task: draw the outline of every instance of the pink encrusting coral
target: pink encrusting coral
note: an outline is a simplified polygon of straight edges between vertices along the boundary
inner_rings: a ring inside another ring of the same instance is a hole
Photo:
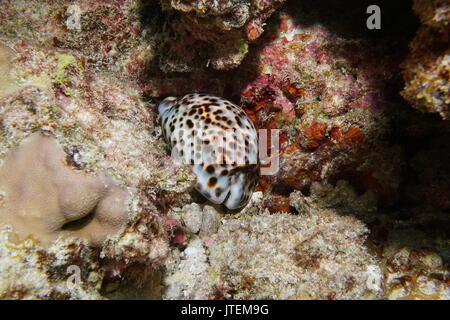
[[[390,73],[388,68],[392,65],[387,61],[382,61],[384,65],[379,64],[381,57],[367,49],[361,41],[343,39],[331,31],[320,25],[309,27],[298,25],[289,15],[282,15],[279,28],[276,32],[276,38],[270,42],[265,44],[258,56],[253,56],[258,72],[255,80],[247,84],[242,93],[245,102],[252,104],[258,103],[258,97],[266,92],[270,93],[274,106],[286,112],[294,111],[294,106],[300,108],[304,105],[310,105],[321,101],[319,108],[331,117],[345,113],[351,109],[355,108],[362,109],[367,108],[374,111],[392,106],[383,95],[383,88]]]

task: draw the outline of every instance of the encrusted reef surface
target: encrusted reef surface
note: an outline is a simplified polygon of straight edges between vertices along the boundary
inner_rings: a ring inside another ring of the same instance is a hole
[[[236,219],[232,217],[224,218],[216,234],[201,238],[193,235],[184,250],[174,250],[170,259],[166,261],[167,270],[165,298],[176,299],[343,299],[376,297],[381,290],[382,274],[375,257],[370,254],[364,244],[365,236],[367,230],[363,223],[351,217],[340,216],[331,211],[324,211],[317,214],[308,214],[297,216],[285,213],[247,216]]]
[[[448,1],[381,2],[383,30],[367,30],[364,21],[367,4],[363,1],[349,1],[345,8],[330,1],[237,0],[219,1],[138,0],[106,1],[79,0],[67,1],[0,1],[0,299],[450,299],[449,274],[450,249],[449,234],[450,187],[448,101]],[[156,106],[162,97],[183,95],[189,92],[208,92],[238,103],[259,129],[280,129],[279,153],[280,170],[272,175],[262,176],[248,205],[233,212],[207,202],[192,190],[196,179],[189,165],[175,165],[161,136]]]
[[[208,1],[197,0],[193,1],[171,0],[161,0],[162,9],[169,12],[169,22],[178,37],[188,37],[199,43],[194,44],[204,51],[205,59],[202,63],[208,62],[215,70],[225,70],[237,67],[248,53],[249,43],[257,39],[264,31],[265,22],[285,0],[242,0]],[[172,56],[173,58],[183,59],[183,57]]]
[[[407,59],[403,64],[404,72],[404,77],[406,85],[401,94],[416,108],[424,112],[429,112],[438,113],[443,119],[450,119],[450,16],[450,2],[438,0],[434,1],[415,0],[413,3],[414,12],[419,15],[422,25],[410,45],[411,51]]]
[[[8,265],[8,261],[21,253],[24,239],[34,244],[26,247],[30,254],[38,254],[41,246],[52,250],[63,239],[85,238],[86,242],[65,245],[75,252],[95,246],[96,271],[102,279],[109,279],[115,286],[125,272],[132,273],[138,269],[141,281],[157,272],[155,268],[170,252],[162,214],[165,197],[175,197],[190,189],[195,179],[189,168],[172,164],[154,133],[154,117],[136,85],[131,81],[89,69],[79,53],[40,46],[24,40],[5,38],[3,44],[14,52],[3,71],[17,85],[0,101],[2,122],[1,157],[2,165],[0,182],[2,195],[1,222],[12,226],[18,237],[18,248],[15,255],[12,244],[2,243],[11,250],[11,255],[1,255],[2,267]],[[33,264],[24,257],[23,265],[15,264],[1,273],[11,284],[0,295],[6,298],[15,298],[14,275],[17,275],[17,285],[21,288],[21,268],[32,267],[36,263],[52,264],[45,254]],[[44,290],[38,294],[25,285],[21,290],[22,297],[50,298],[54,297],[83,298],[83,292],[74,296],[63,286],[55,287],[56,292]],[[52,282],[67,278],[66,269],[48,279],[50,288]]]

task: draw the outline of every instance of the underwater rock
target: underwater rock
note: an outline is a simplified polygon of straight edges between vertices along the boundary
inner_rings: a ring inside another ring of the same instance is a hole
[[[439,29],[444,32],[449,32],[448,27],[450,24],[450,7],[448,1],[444,0],[436,0],[432,1],[422,0],[413,0],[413,9],[416,14],[419,15],[421,22],[425,25],[430,26],[434,28]]]
[[[264,21],[270,17],[285,0],[255,0],[197,1],[161,0],[162,9],[172,14],[168,20],[183,42],[193,42],[186,39],[190,37],[207,44],[204,51],[207,56],[208,65],[217,70],[227,70],[237,67],[242,61],[248,52],[249,42],[258,38],[264,30]],[[171,60],[183,59],[183,57],[171,57]],[[174,43],[174,45],[182,45]]]
[[[101,1],[83,0],[71,2],[57,0],[55,1],[24,1],[2,2],[2,9],[0,23],[0,34],[10,38],[22,39],[40,46],[66,49],[76,51],[84,57],[84,62],[87,66],[103,70],[107,69],[121,72],[123,66],[146,35],[141,22],[140,15],[143,3],[137,0],[113,1]]]
[[[448,285],[450,249],[448,245],[448,227],[449,217],[438,210],[429,210],[421,208],[411,209],[404,208],[397,212],[379,212],[375,215],[358,216],[366,221],[371,230],[367,245],[371,248],[371,252],[379,257],[382,267],[384,281],[383,290],[385,299],[416,300],[447,300],[450,295],[450,289]]]
[[[404,98],[420,111],[437,113],[444,119],[450,119],[450,42],[449,38],[450,12],[450,3],[446,1],[435,0],[431,1],[415,0],[413,7],[414,11],[420,18],[422,24],[413,40],[410,44],[410,53],[402,65],[405,84],[405,89],[401,92]]]
[[[449,270],[445,267],[441,256],[429,249],[416,249],[405,247],[396,251],[387,253],[387,274],[386,278],[387,294],[387,299],[394,300],[448,300],[450,297],[450,290],[446,281],[450,274]]]
[[[98,202],[93,219],[86,227],[86,233],[73,231],[71,235],[91,238],[99,248],[96,252],[99,267],[115,271],[106,273],[100,281],[111,283],[118,280],[122,274],[140,273],[140,277],[135,277],[135,282],[140,283],[153,279],[154,268],[167,256],[169,248],[169,237],[163,226],[162,212],[172,203],[182,203],[190,198],[188,193],[192,188],[196,178],[188,167],[177,166],[169,162],[162,141],[154,130],[154,113],[150,112],[149,105],[144,102],[136,83],[117,77],[93,72],[85,67],[78,55],[54,49],[43,48],[18,40],[8,40],[7,45],[16,52],[11,62],[10,71],[20,89],[0,99],[0,112],[2,123],[2,133],[0,143],[0,161],[3,166],[10,166],[8,158],[12,148],[19,147],[19,154],[33,152],[32,148],[25,148],[27,138],[39,140],[40,134],[54,137],[55,141],[48,144],[49,156],[41,161],[36,157],[35,169],[40,178],[33,181],[37,183],[50,182],[68,170],[74,172],[67,186],[67,193],[62,185],[57,191],[59,202],[42,204],[39,210],[42,221],[58,221],[50,226],[55,233],[41,244],[36,243],[37,247],[52,239],[58,229],[73,218],[56,219],[53,215],[60,209],[50,210],[52,206],[61,206],[60,210],[80,217],[88,213],[90,206]],[[37,205],[42,197],[35,196],[30,191],[52,195],[51,187],[37,189],[31,184],[26,184],[31,193],[22,195],[22,205]],[[57,163],[40,171],[39,164],[52,160],[52,153],[58,142]],[[106,211],[108,216],[97,233],[87,228],[99,218],[103,219]],[[7,181],[13,179],[16,175],[4,175],[1,181],[12,187]],[[108,204],[116,195],[121,199],[118,206]],[[4,199],[11,209],[18,210],[19,206],[10,206],[8,193]],[[26,226],[18,231],[24,235],[29,233],[30,228]],[[28,175],[33,172],[18,168],[17,173]],[[9,223],[16,229],[22,228],[12,219]],[[38,224],[36,228],[36,242],[40,238]],[[17,216],[17,212],[9,212],[10,217]],[[90,205],[81,206],[87,199]],[[111,219],[116,212],[118,220]],[[90,246],[89,241],[81,246]],[[25,164],[31,160],[21,160]],[[71,167],[66,169],[64,163]]]
[[[344,180],[339,180],[335,186],[325,184],[323,185],[318,182],[312,182],[310,194],[306,197],[301,192],[297,191],[292,192],[289,197],[290,205],[295,208],[297,212],[302,214],[310,212],[324,210],[328,208],[332,208],[337,210],[340,212],[361,212],[368,211],[375,212],[377,208],[377,200],[375,194],[371,191],[366,191],[363,195],[358,195],[348,182]]]
[[[173,208],[168,212],[167,217],[171,221],[174,237],[175,238],[181,234],[184,234],[182,244],[190,235],[197,234],[202,237],[209,236],[217,232],[223,213],[220,213],[215,207],[208,205],[198,205],[197,202],[183,206],[182,208]],[[181,241],[176,240],[173,242],[177,243]]]
[[[220,226],[220,222],[222,216],[219,211],[215,208],[211,206],[206,205],[203,209],[202,224],[200,229],[200,233],[199,235],[203,237],[208,237],[217,232]]]
[[[56,139],[36,133],[27,138],[17,149],[11,149],[0,168],[0,192],[2,196],[0,211],[0,224],[8,224],[13,226],[13,230],[23,237],[30,237],[37,238],[43,245],[47,245],[61,235],[67,237],[73,236],[87,238],[92,245],[101,246],[104,240],[124,228],[128,220],[126,205],[127,192],[116,185],[110,176],[101,173],[95,176],[74,170],[68,167],[66,163],[66,154],[58,143]]]
[[[249,216],[239,218],[225,217],[217,233],[211,237],[213,241],[206,248],[199,238],[193,238],[184,250],[175,250],[172,255],[166,262],[167,271],[164,281],[166,288],[163,296],[168,299],[348,299],[377,297],[380,293],[382,274],[375,258],[369,254],[364,244],[367,228],[355,218],[340,216],[329,211],[323,211],[316,214],[300,216],[284,214]]]
[[[391,59],[384,57],[382,51],[376,50],[362,39],[346,39],[323,24],[301,24],[305,17],[301,12],[283,10],[279,14],[279,23],[268,30],[261,38],[263,42],[260,47],[249,53],[248,65],[239,66],[239,76],[250,81],[242,81],[240,94],[244,109],[258,128],[280,129],[280,169],[276,176],[262,178],[260,185],[264,192],[271,191],[276,202],[283,202],[282,208],[287,209],[289,191],[297,189],[308,195],[313,182],[334,184],[339,180],[346,180],[361,189],[372,190],[376,195],[381,205],[391,205],[397,201],[402,153],[400,147],[384,142],[381,138],[392,131],[390,118],[395,111],[397,93],[384,90],[395,83],[395,56]],[[272,212],[280,211],[278,206]]]
[[[9,48],[5,46],[0,43],[0,87],[1,89],[0,94],[0,98],[1,98],[10,94],[16,90],[20,87],[15,83],[11,76],[10,71],[10,67],[11,61],[15,53]]]
[[[174,249],[171,256],[164,262],[167,269],[162,283],[167,285],[165,292],[166,298],[181,299],[191,299],[195,293],[196,296],[206,296],[207,292],[197,284],[199,279],[204,277],[209,267],[207,254],[202,242],[197,236],[191,240],[183,252]]]
[[[78,299],[90,300],[104,298],[99,292],[102,284],[103,272],[100,267],[96,252],[89,247],[86,240],[60,239],[56,241],[44,251],[40,245],[31,238],[21,240],[16,238],[10,227],[0,226],[0,299],[4,300],[17,299],[41,299],[45,300]]]

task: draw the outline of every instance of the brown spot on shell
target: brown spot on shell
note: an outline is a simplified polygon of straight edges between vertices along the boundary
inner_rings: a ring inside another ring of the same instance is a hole
[[[211,177],[208,181],[208,185],[209,187],[213,187],[215,186],[217,182],[217,178],[215,177]]]

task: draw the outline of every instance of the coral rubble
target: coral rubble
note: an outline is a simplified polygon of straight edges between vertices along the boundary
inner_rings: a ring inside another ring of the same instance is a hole
[[[340,216],[328,210],[318,213],[299,216],[284,214],[249,216],[242,218],[224,218],[218,232],[211,237],[210,243],[207,247],[197,236],[191,239],[183,251],[175,250],[166,264],[169,271],[165,280],[166,286],[165,297],[171,299],[297,299],[342,299],[370,297],[376,297],[381,290],[382,274],[375,258],[370,255],[364,245],[366,227],[356,219]]]
[[[81,240],[58,240],[44,252],[36,241],[31,238],[17,240],[9,227],[0,227],[0,299],[104,299],[99,292],[103,275],[99,265],[96,252],[88,247],[86,242]],[[75,278],[71,279],[70,276],[76,273],[80,281]]]

